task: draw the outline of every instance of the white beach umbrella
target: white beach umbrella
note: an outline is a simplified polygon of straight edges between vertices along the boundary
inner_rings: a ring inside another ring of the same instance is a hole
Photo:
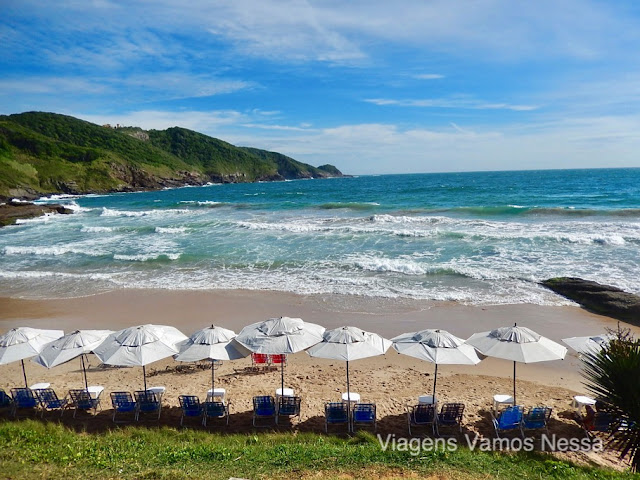
[[[601,334],[599,335],[580,337],[571,337],[563,339],[561,341],[580,354],[589,353],[597,353],[609,344],[609,342],[615,338],[615,335],[607,334]]]
[[[321,341],[325,328],[316,324],[305,322],[301,318],[280,317],[252,324],[243,328],[235,339],[237,341],[252,352],[266,354],[292,354],[305,350]],[[281,392],[284,393],[284,362],[281,362]]]
[[[174,327],[168,326],[147,324],[123,329],[108,336],[103,343],[92,351],[104,364],[116,366],[143,366],[144,389],[147,390],[146,379],[146,371],[145,366],[156,361],[169,357],[178,353],[177,345],[188,338]]]
[[[399,353],[430,362],[435,364],[432,400],[435,402],[438,364],[475,365],[483,359],[478,356],[476,349],[470,345],[466,344],[464,340],[444,330],[434,329],[426,329],[421,331],[402,334],[392,339],[394,349]]]
[[[36,357],[32,358],[33,362],[48,368],[52,368],[67,362],[79,356],[81,360],[81,364],[84,378],[85,388],[88,388],[86,369],[84,359],[84,355],[91,352],[105,340],[108,336],[114,332],[110,330],[76,330],[47,344]]]
[[[32,357],[40,353],[40,352],[46,344],[60,337],[65,333],[61,330],[47,330],[28,327],[18,327],[12,329],[0,336],[0,365],[9,363],[20,360],[22,364],[23,374],[26,388],[28,385],[24,363],[24,359]]]
[[[183,362],[192,362],[204,360],[210,360],[212,364],[212,389],[214,389],[215,379],[214,361],[219,360],[233,360],[243,358],[250,354],[249,350],[235,340],[236,334],[231,330],[212,325],[211,326],[197,331],[179,345],[179,354],[173,357],[175,360]]]
[[[525,327],[518,327],[515,323],[513,327],[503,327],[489,331],[474,334],[466,342],[474,347],[484,355],[513,361],[514,376],[513,383],[513,394],[514,406],[516,403],[516,362],[525,363],[532,363],[545,361],[560,360],[564,358],[567,352],[565,347]]]
[[[389,349],[392,344],[390,340],[384,338],[377,334],[364,331],[360,328],[349,326],[346,326],[326,331],[321,342],[307,350],[308,354],[313,357],[346,361],[347,387],[347,398],[350,399],[349,369],[349,362],[352,361],[384,354]]]

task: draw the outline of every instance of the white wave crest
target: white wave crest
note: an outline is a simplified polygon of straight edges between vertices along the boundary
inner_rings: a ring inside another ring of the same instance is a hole
[[[73,201],[66,203],[64,203],[64,207],[69,209],[76,213],[88,212],[93,210],[95,209],[80,206],[77,202]]]
[[[156,216],[165,216],[177,214],[185,214],[191,212],[187,209],[180,209],[158,210],[152,210],[130,211],[110,209],[104,206],[102,211],[101,216],[106,217],[133,217]]]
[[[376,223],[389,224],[387,223],[396,224],[428,224],[447,223],[452,221],[445,217],[430,216],[428,217],[421,217],[399,216],[384,214],[369,216],[368,221]]]
[[[181,227],[156,227],[155,230],[156,233],[165,234],[180,234],[185,233],[187,232],[187,228],[183,226]]]
[[[47,223],[54,217],[58,215],[56,212],[47,212],[42,215],[38,217],[31,218],[17,219],[15,223],[18,225],[34,224],[43,223]]]
[[[185,204],[194,204],[199,206],[218,205],[222,204],[222,202],[214,201],[203,201],[187,200],[185,201],[181,201],[178,203]]]
[[[376,272],[393,272],[408,275],[423,275],[427,273],[427,270],[415,262],[410,260],[400,259],[370,258],[362,258],[354,261],[354,264],[358,267],[365,270]]]
[[[57,256],[69,254],[73,254],[91,256],[95,257],[105,255],[105,253],[92,248],[85,248],[85,249],[69,246],[5,246],[3,251],[5,255],[28,255],[51,256]]]
[[[113,275],[109,274],[98,273],[84,274],[77,274],[64,272],[44,271],[0,271],[0,278],[15,279],[32,279],[56,277],[75,279],[107,280],[111,280]]]
[[[157,260],[162,258],[166,258],[170,260],[176,260],[180,258],[181,254],[179,253],[150,253],[148,254],[127,255],[121,254],[115,254],[114,257],[115,260],[142,262]]]
[[[115,227],[95,226],[85,226],[81,228],[81,232],[86,233],[107,233],[115,231],[116,229]]]
[[[44,196],[34,201],[34,203],[45,203],[67,199],[79,198],[80,196],[79,195],[67,194],[55,194],[48,196]]]

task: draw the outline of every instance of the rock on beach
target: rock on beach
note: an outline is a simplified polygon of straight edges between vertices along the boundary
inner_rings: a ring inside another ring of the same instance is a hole
[[[542,285],[559,294],[579,304],[584,308],[593,312],[627,322],[640,327],[640,296],[632,293],[626,292],[616,287],[600,284],[596,282],[573,277],[559,277],[542,281]]]

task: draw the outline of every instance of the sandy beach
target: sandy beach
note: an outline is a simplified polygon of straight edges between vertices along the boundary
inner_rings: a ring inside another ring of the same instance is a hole
[[[99,295],[69,299],[35,300],[0,298],[0,333],[18,325],[62,329],[66,332],[84,328],[117,330],[128,326],[149,323],[173,325],[187,335],[201,328],[213,324],[239,331],[243,326],[272,317],[293,316],[331,328],[346,325],[354,325],[390,338],[402,333],[429,328],[441,328],[461,337],[516,322],[556,341],[564,337],[597,334],[618,324],[614,320],[589,313],[577,307],[547,307],[532,305],[490,306],[483,307],[444,303],[400,301],[342,296],[300,296],[272,292],[121,290]],[[431,392],[435,365],[401,355],[390,349],[386,355],[350,363],[351,390],[360,393],[362,400],[377,403],[380,433],[407,435],[405,405],[416,403],[418,395]],[[468,431],[492,436],[489,412],[492,394],[512,392],[513,363],[501,360],[488,358],[475,367],[441,365],[438,372],[438,395],[441,401],[460,401],[466,404],[465,427]],[[563,361],[518,365],[517,372],[518,403],[530,406],[543,404],[553,407],[551,431],[568,436],[581,434],[569,408],[573,395],[586,393],[580,374],[580,360],[571,350]],[[293,422],[299,430],[324,431],[323,407],[324,401],[337,401],[346,389],[344,362],[311,358],[304,352],[289,357],[284,382],[303,398],[301,420]],[[230,431],[251,431],[251,397],[260,394],[272,394],[280,385],[279,371],[251,372],[249,358],[223,364],[216,372],[217,385],[226,388],[231,404]],[[187,367],[168,358],[147,367],[148,385],[166,386],[162,424],[177,426],[179,422],[178,396],[182,394],[205,396],[211,380],[211,370]],[[100,368],[98,359],[90,355],[89,383],[105,386],[104,407],[109,409],[108,393],[117,390],[142,389],[142,370],[138,368]],[[83,385],[79,360],[49,370],[30,362],[25,362],[29,384],[47,381],[60,394]],[[20,362],[0,367],[0,387],[8,388],[22,384]],[[89,429],[111,428],[110,415],[106,412],[91,421],[79,420]],[[610,456],[590,454],[587,460],[616,466]],[[631,329],[638,336],[640,329]]]

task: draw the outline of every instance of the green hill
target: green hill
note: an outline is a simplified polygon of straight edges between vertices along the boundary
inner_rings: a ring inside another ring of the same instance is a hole
[[[81,193],[127,191],[162,188],[192,184],[266,181],[305,178],[317,178],[343,176],[338,169],[330,165],[316,168],[280,154],[252,148],[237,147],[221,140],[182,128],[176,127],[161,131],[155,130],[145,131],[139,128],[100,126],[68,116],[53,113],[29,112],[0,117],[0,197],[30,197],[53,193]]]

